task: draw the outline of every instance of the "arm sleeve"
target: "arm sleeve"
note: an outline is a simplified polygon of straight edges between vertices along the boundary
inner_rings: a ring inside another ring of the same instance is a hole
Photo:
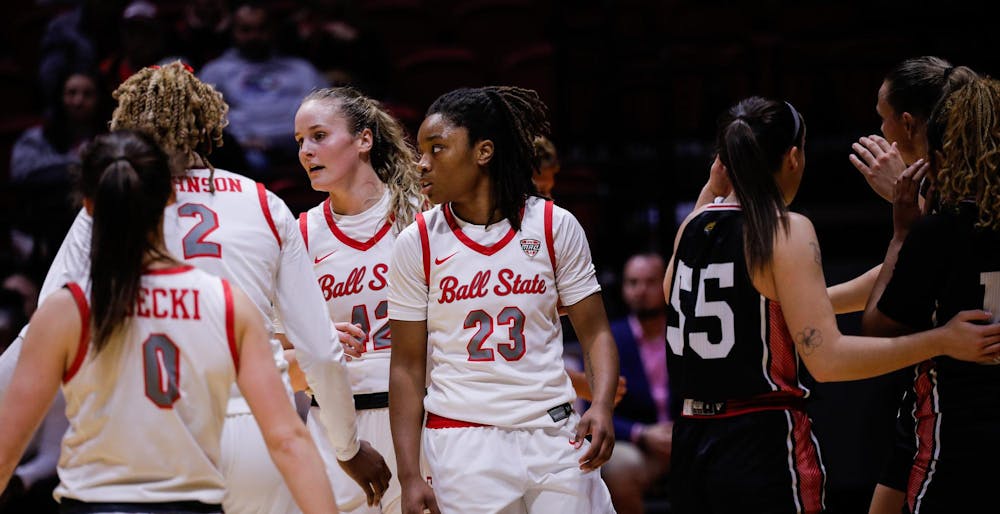
[[[556,259],[556,283],[562,305],[567,306],[572,305],[593,294],[601,291],[586,234],[576,218],[564,209],[556,207],[553,214],[553,242]]]
[[[68,282],[75,282],[81,284],[89,283],[91,234],[92,228],[92,218],[82,208],[70,228],[52,263],[40,289],[38,301],[39,306],[51,294],[60,289]]]
[[[940,221],[932,217],[919,220],[902,245],[891,279],[877,305],[878,309],[887,316],[916,330],[925,330],[933,327],[932,318],[936,303],[936,296],[939,289],[935,284],[943,274],[936,270],[946,261],[940,253],[951,245],[943,243],[949,239]]]
[[[428,290],[425,280],[423,265],[423,251],[421,245],[418,225],[414,222],[401,232],[394,243],[388,278],[389,287],[388,298],[390,319],[406,321],[423,321],[427,319]]]
[[[296,349],[296,354],[309,386],[321,407],[319,411],[322,422],[335,449],[339,460],[344,461],[353,458],[360,448],[356,422],[356,414],[346,368],[343,361],[343,350],[335,335],[322,295],[315,278],[297,222],[283,201],[268,191],[268,203],[282,242],[281,260],[276,277],[275,309],[284,331]]]

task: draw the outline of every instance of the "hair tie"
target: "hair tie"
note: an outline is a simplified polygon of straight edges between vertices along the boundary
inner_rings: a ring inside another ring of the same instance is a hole
[[[950,66],[949,68],[945,70],[943,77],[944,80],[947,81],[956,68],[956,66]]]

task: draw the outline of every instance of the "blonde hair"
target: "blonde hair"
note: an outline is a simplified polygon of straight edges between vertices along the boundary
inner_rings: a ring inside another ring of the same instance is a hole
[[[405,129],[400,122],[386,112],[380,102],[365,96],[356,89],[344,86],[315,90],[303,99],[302,104],[311,101],[330,102],[347,120],[349,130],[355,136],[367,127],[372,133],[373,140],[370,155],[371,165],[379,179],[389,188],[391,197],[387,218],[394,216],[397,227],[404,227],[410,224],[416,216],[429,203],[421,192],[415,152],[407,140]]]
[[[981,78],[971,82],[946,97],[931,116],[928,129],[929,150],[936,169],[934,180],[936,190],[942,206],[954,206],[964,200],[975,199],[979,213],[977,227],[1000,231],[1000,82],[990,78]]]
[[[141,131],[151,135],[158,144],[186,167],[200,159],[211,169],[207,156],[216,148],[222,146],[223,129],[229,124],[226,118],[228,107],[221,94],[211,86],[199,80],[188,66],[177,60],[167,65],[147,67],[133,74],[114,91],[113,97],[119,102],[113,113],[110,126],[111,130],[128,129]]]

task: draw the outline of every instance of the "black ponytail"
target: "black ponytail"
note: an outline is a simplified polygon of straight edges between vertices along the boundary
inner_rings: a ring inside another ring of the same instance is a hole
[[[741,101],[730,109],[722,119],[717,136],[719,157],[726,169],[745,216],[745,250],[749,268],[754,271],[769,263],[772,257],[774,240],[778,229],[788,230],[787,207],[782,193],[773,176],[780,170],[785,153],[793,146],[801,147],[804,142],[805,124],[800,114],[789,104],[752,96]]]
[[[172,193],[170,159],[148,136],[133,131],[117,131],[97,138],[87,147],[82,156],[80,187],[83,196],[93,201],[93,224],[91,246],[91,308],[95,351],[101,351],[120,328],[136,300],[143,271],[149,260],[166,256],[161,250],[163,211]]]

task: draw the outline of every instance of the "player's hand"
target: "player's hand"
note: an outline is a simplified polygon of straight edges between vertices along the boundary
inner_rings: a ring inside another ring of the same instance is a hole
[[[401,506],[403,514],[424,514],[428,512],[432,514],[440,514],[440,510],[437,505],[435,496],[433,490],[427,483],[422,480],[417,479],[412,481],[411,483],[401,484],[402,490]]]
[[[367,497],[367,502],[369,506],[377,505],[388,486],[392,474],[380,453],[376,450],[365,440],[361,440],[359,452],[351,459],[347,461],[338,461],[341,468],[356,482],[361,486]]]
[[[611,408],[604,408],[594,405],[583,414],[578,425],[573,443],[578,448],[583,447],[586,436],[591,436],[590,444],[583,456],[579,459],[580,467],[583,471],[594,471],[610,459],[615,443]]]
[[[943,326],[934,330],[941,331],[942,339],[940,354],[946,355],[959,360],[984,364],[1000,364],[1000,323],[991,323],[992,314],[981,310],[960,311]]]
[[[895,181],[904,170],[906,166],[897,148],[896,143],[891,144],[881,136],[872,135],[861,138],[851,146],[855,153],[849,155],[849,160],[856,169],[861,172],[872,189],[883,198],[892,202]]]
[[[365,344],[366,334],[359,326],[346,322],[335,323],[336,334],[344,349],[344,351],[349,357],[360,358],[365,351]]]
[[[919,159],[900,174],[896,181],[894,188],[893,209],[894,233],[895,237],[904,239],[913,225],[922,215],[921,208],[919,204],[919,193],[920,185],[931,166],[923,159]]]

